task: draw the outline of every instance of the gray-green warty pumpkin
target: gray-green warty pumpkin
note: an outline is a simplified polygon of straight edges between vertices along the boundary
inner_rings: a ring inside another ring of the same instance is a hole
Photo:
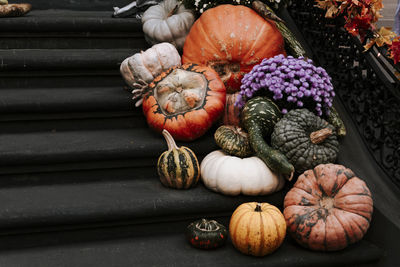
[[[271,137],[271,142],[272,146],[280,151],[286,156],[290,163],[294,165],[296,172],[301,173],[320,164],[334,163],[336,159],[339,150],[337,138],[334,127],[327,122],[306,109],[296,109],[289,112],[276,124]]]

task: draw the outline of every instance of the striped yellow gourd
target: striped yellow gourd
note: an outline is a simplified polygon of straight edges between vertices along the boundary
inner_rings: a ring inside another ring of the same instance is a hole
[[[164,129],[162,133],[168,145],[168,151],[166,151],[159,157],[157,165],[157,170],[160,177],[161,182],[164,186],[179,189],[187,189],[191,187],[196,185],[200,177],[200,170],[199,163],[196,156],[192,150],[184,146],[178,147],[170,133]]]

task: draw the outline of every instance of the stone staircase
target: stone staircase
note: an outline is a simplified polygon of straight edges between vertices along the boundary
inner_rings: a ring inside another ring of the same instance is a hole
[[[281,207],[286,189],[273,195],[260,197],[228,197],[211,192],[201,184],[190,190],[182,191],[164,188],[160,183],[154,167],[159,155],[168,148],[162,137],[148,129],[141,109],[135,107],[119,73],[119,64],[127,57],[148,47],[144,40],[140,21],[131,18],[119,19],[111,18],[113,5],[123,6],[130,1],[81,1],[77,4],[73,0],[47,1],[31,1],[35,9],[24,17],[0,19],[0,239],[0,266],[184,266],[206,264],[210,266],[382,266],[378,261],[387,250],[379,241],[379,229],[393,224],[377,210],[378,224],[372,224],[371,236],[343,251],[332,253],[318,253],[301,248],[288,236],[281,248],[273,255],[262,258],[254,258],[239,254],[229,242],[224,248],[213,251],[201,251],[193,248],[184,240],[183,231],[189,222],[202,217],[214,218],[228,225],[231,213],[239,204],[249,201],[263,201]],[[178,143],[193,149],[200,159],[216,148],[211,129],[205,136],[191,143]],[[339,161],[348,160],[350,148],[343,146]],[[357,137],[349,124],[350,135]]]

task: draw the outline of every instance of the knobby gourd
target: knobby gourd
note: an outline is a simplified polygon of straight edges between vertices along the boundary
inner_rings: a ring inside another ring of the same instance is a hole
[[[273,172],[281,174],[291,180],[294,172],[294,167],[280,151],[272,148],[267,143],[264,138],[270,139],[275,124],[279,121],[282,115],[278,107],[269,99],[265,97],[255,97],[246,102],[242,112],[242,121],[249,135],[249,140],[252,148],[258,157],[264,161],[265,163]]]
[[[278,249],[283,242],[286,234],[286,224],[285,219],[279,209],[274,206],[267,203],[261,203],[251,202],[241,204],[234,212],[230,220],[229,230],[231,239],[234,247],[244,254],[256,256],[264,256],[273,252]]]
[[[177,50],[172,44],[164,42],[164,43],[157,44],[143,52],[137,53],[132,56],[125,59],[120,66],[120,71],[122,76],[129,87],[132,88],[133,99],[138,99],[136,106],[140,106],[143,100],[143,95],[147,92],[148,86],[158,75],[172,67],[177,66],[181,66],[181,58]]]
[[[262,160],[255,156],[251,157],[243,158],[228,155],[221,150],[217,150],[210,153],[203,159],[200,166],[201,172],[201,178],[205,186],[211,190],[227,195],[231,195],[233,196],[241,194],[248,195],[265,195],[273,193],[282,189],[285,181],[281,175],[273,173]]]
[[[320,164],[329,163],[334,163],[336,159],[339,150],[339,146],[334,127],[322,119],[306,109],[295,109],[284,115],[282,119],[275,125],[274,130],[271,136],[271,143],[274,148],[282,152],[290,162],[294,165],[296,172],[301,173]]]
[[[214,220],[200,219],[188,225],[186,229],[185,234],[186,238],[192,246],[202,249],[214,249],[223,246],[226,242],[228,236],[228,232],[225,226],[221,224]]]
[[[301,245],[312,250],[333,251],[343,249],[351,244],[361,240],[369,227],[373,210],[373,202],[370,191],[364,181],[359,178],[349,169],[341,165],[329,164],[321,164],[313,169],[305,171],[298,179],[291,190],[286,195],[284,201],[284,214],[288,228],[288,231],[295,240]]]
[[[202,136],[211,126],[215,122],[219,119],[222,114],[224,109],[226,93],[224,85],[214,70],[205,66],[200,66],[193,64],[186,64],[180,67],[174,67],[162,73],[149,85],[149,89],[143,100],[143,111],[149,126],[160,133],[163,129],[167,129],[176,140],[190,141]]]
[[[161,182],[164,186],[179,189],[187,189],[196,185],[200,177],[200,169],[198,160],[196,156],[192,150],[186,147],[177,147],[177,146],[173,138],[167,130],[163,130],[162,134],[166,140],[168,146],[168,150],[161,154],[158,160],[157,167],[157,171]]]

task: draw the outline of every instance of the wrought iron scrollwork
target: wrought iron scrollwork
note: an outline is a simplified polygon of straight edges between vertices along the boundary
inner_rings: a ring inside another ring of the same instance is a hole
[[[355,123],[367,147],[377,162],[397,186],[400,186],[400,80],[394,79],[390,82],[384,80],[378,72],[379,64],[367,59],[367,53],[363,53],[363,46],[343,28],[343,21],[339,18],[326,20],[324,11],[316,7],[314,0],[293,0],[288,6],[288,10],[312,51],[314,56],[313,60],[326,69],[332,78],[335,91]]]

